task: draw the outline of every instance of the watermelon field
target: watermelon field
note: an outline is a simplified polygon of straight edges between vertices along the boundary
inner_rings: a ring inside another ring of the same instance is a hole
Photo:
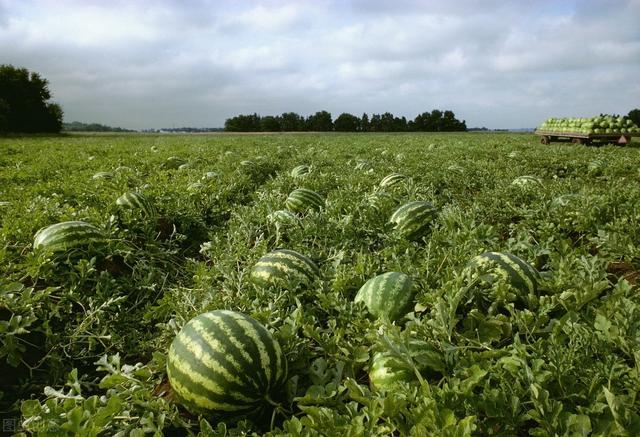
[[[25,435],[129,436],[156,435],[437,436],[640,436],[640,141],[627,146],[541,145],[533,134],[497,133],[446,134],[84,135],[3,138],[0,144],[0,402],[4,430]]]

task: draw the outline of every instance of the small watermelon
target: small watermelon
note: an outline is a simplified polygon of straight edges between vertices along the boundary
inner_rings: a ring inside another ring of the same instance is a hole
[[[312,190],[304,188],[300,188],[291,192],[286,200],[285,204],[288,209],[294,212],[302,213],[310,209],[314,210],[318,210],[324,207],[325,203],[324,199],[319,194]]]
[[[379,184],[379,187],[383,188],[387,188],[395,185],[407,179],[408,178],[404,175],[399,173],[392,173],[383,178]]]
[[[437,214],[437,209],[431,203],[423,201],[415,201],[403,205],[394,212],[389,220],[394,226],[395,231],[402,236],[410,240],[416,240],[425,235],[431,226],[431,224]]]
[[[404,273],[396,272],[389,272],[377,276],[367,281],[360,289],[356,295],[355,302],[364,302],[370,313],[379,318],[386,319],[390,321],[396,321],[406,314],[410,309],[412,305],[415,293],[412,279]]]
[[[251,277],[254,282],[261,286],[273,286],[294,288],[302,284],[308,284],[320,275],[319,269],[313,261],[307,257],[293,250],[282,249],[278,249],[268,253],[260,258],[251,271]]]
[[[297,166],[291,170],[291,176],[295,178],[301,177],[310,173],[311,171],[311,167],[305,164]]]
[[[192,319],[182,328],[173,341],[170,347],[167,360],[167,372],[170,383],[177,400],[192,412],[215,413],[245,413],[267,405],[281,390],[286,378],[287,368],[286,360],[278,343],[264,326],[249,316],[236,312],[224,310],[218,310],[202,314]]]
[[[388,353],[377,352],[373,355],[368,373],[371,388],[380,391],[387,391],[395,389],[400,382],[409,383],[417,379],[414,372],[408,365],[398,358]]]
[[[67,221],[48,226],[41,229],[35,234],[34,241],[34,249],[39,251],[56,252],[65,251],[72,248],[90,245],[104,240],[104,236],[100,230],[94,226],[83,221]]]
[[[130,192],[124,194],[117,199],[116,202],[117,205],[124,208],[136,211],[140,211],[144,216],[149,217],[154,217],[156,214],[156,210],[152,203],[142,194],[138,192]]]
[[[277,225],[289,225],[287,224],[301,226],[301,222],[299,217],[291,211],[285,210],[278,210],[268,215],[268,220],[273,223]]]
[[[168,158],[167,159],[164,163],[163,162],[162,168],[167,169],[177,169],[182,165],[186,163],[186,161],[179,157],[173,156]]]
[[[99,172],[95,174],[92,177],[93,180],[107,179],[111,179],[114,177],[113,173],[107,172]]]
[[[528,175],[524,175],[517,178],[513,180],[511,184],[515,186],[525,187],[532,186],[543,187],[543,183],[541,179],[535,176]]]

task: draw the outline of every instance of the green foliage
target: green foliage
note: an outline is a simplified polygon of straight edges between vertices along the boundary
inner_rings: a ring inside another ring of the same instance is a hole
[[[9,132],[16,133],[60,132],[62,125],[63,113],[61,108],[58,104],[49,102],[51,95],[48,86],[48,81],[35,72],[30,72],[24,68],[18,68],[11,65],[4,64],[0,66],[0,134]]]
[[[638,435],[640,431],[640,292],[639,148],[540,146],[533,135],[490,134],[288,135],[155,136],[151,135],[71,136],[65,138],[9,139],[0,155],[0,366],[3,378],[0,409],[20,419],[21,433],[41,435],[339,435]],[[193,317],[220,308],[249,315],[267,328],[282,347],[290,375],[280,396],[263,415],[237,417],[195,416],[176,403],[166,377],[164,356],[179,329]],[[390,324],[372,318],[354,296],[368,279],[393,270],[410,276],[416,294],[402,323]],[[515,300],[505,281],[469,282],[463,271],[469,260],[484,252],[512,253],[541,272],[537,292]],[[321,272],[296,290],[254,284],[249,273],[260,257],[280,247],[306,254]],[[47,254],[32,250],[37,229],[64,221],[86,221],[103,230],[105,243]],[[398,207],[416,199],[427,199],[438,207],[427,233],[415,242],[398,236],[388,219]],[[287,196],[302,183],[325,199],[325,207],[298,215],[284,213]],[[393,390],[378,390],[368,379],[378,353],[405,373]],[[154,207],[153,219],[115,203],[120,195],[138,192]],[[302,162],[314,168],[301,179],[289,173]],[[392,172],[407,176],[401,183],[379,185]],[[511,184],[525,174],[542,183]],[[186,167],[163,164],[176,155]],[[112,178],[91,179],[99,172],[112,173]]]

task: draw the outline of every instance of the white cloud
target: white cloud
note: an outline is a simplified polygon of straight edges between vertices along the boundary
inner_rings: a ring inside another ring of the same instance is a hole
[[[640,0],[583,0],[524,2],[462,0],[458,2],[407,0],[397,2],[352,0],[242,2],[201,0],[152,2],[50,1],[0,0],[0,60],[41,72],[49,81],[55,99],[63,104],[68,119],[103,122],[129,127],[155,127],[169,124],[219,126],[232,115],[257,111],[269,115],[293,110],[304,115],[326,108],[334,113],[391,112],[409,117],[433,108],[452,109],[471,126],[508,127],[533,126],[547,114],[625,112],[639,104],[640,92],[636,76],[640,68],[640,38],[636,32]]]

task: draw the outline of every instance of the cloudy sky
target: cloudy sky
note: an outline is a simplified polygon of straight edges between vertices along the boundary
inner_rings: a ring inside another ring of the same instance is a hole
[[[0,61],[39,72],[49,80],[54,99],[63,106],[66,121],[96,122],[130,128],[185,126],[222,126],[226,118],[242,113],[276,114],[292,111],[305,115],[324,109],[336,116],[345,111],[355,114],[390,112],[410,118],[429,109],[451,109],[470,126],[514,128],[535,126],[548,116],[587,116],[601,113],[625,113],[640,106],[640,0],[388,0],[326,0],[238,1],[231,0],[135,1],[0,0]]]

